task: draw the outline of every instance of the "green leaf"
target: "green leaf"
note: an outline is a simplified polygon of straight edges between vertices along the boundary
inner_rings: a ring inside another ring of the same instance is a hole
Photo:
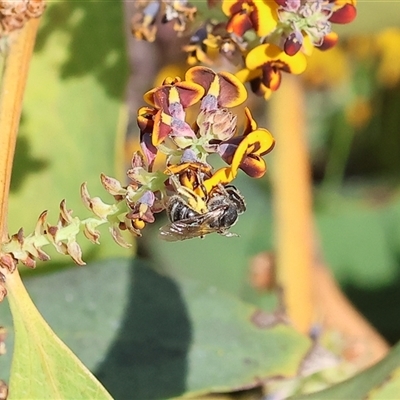
[[[111,399],[110,396],[89,371],[55,334],[47,324],[34,305],[24,287],[17,272],[7,278],[8,297],[13,316],[15,335],[15,345],[8,399],[87,399]]]
[[[132,261],[118,259],[95,263],[87,267],[64,270],[36,277],[27,277],[25,281],[34,302],[55,331],[91,370],[115,398],[144,399],[167,398],[184,394],[198,396],[203,393],[222,391],[226,392],[259,384],[259,380],[272,376],[295,376],[300,363],[310,346],[310,341],[288,326],[278,324],[269,329],[256,325],[254,318],[257,309],[218,289],[184,277],[174,279],[163,273],[159,273],[139,260]],[[0,309],[0,318],[4,320],[4,309]]]
[[[206,288],[198,282],[186,281],[181,287],[183,296],[187,299],[187,305],[192,322],[192,348],[189,354],[189,373],[187,379],[187,392],[192,395],[197,395],[210,392],[227,392],[259,384],[259,378],[263,379],[275,376],[292,376],[296,375],[300,363],[310,346],[310,341],[290,327],[282,324],[267,328],[263,328],[256,323],[254,318],[258,311],[255,307],[247,304],[212,287]]]
[[[400,391],[400,344],[397,344],[385,359],[363,372],[358,374],[352,378],[325,390],[308,395],[296,396],[290,398],[294,400],[321,400],[342,399],[363,400],[367,398],[370,400],[385,400],[398,398]]]
[[[34,55],[31,63],[14,163],[9,211],[9,230],[14,234],[22,225],[26,234],[33,230],[38,216],[45,210],[49,210],[49,223],[53,224],[57,222],[60,200],[66,199],[67,207],[83,219],[91,215],[80,200],[80,184],[87,180],[90,194],[102,196],[106,202],[111,199],[100,184],[100,174],[115,175],[116,137],[118,125],[123,129],[124,116],[123,100],[127,75],[123,27],[122,1],[110,3],[94,1],[80,2],[50,2],[41,23]],[[106,228],[102,228],[101,246],[94,246],[82,236],[84,258],[129,254],[114,243]],[[52,260],[71,262],[48,247]]]
[[[394,369],[388,378],[379,386],[371,391],[369,394],[369,400],[380,400],[395,399],[399,395],[400,391],[400,367]]]

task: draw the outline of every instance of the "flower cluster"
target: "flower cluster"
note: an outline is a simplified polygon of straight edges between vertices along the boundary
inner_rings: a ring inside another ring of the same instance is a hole
[[[304,72],[307,63],[305,55],[310,54],[314,46],[322,50],[327,50],[336,44],[338,37],[332,30],[332,23],[347,23],[352,21],[356,15],[355,0],[275,0],[275,2],[267,1],[238,0],[234,2],[223,0],[223,11],[228,17],[227,30],[241,37],[249,30],[253,30],[260,39],[258,44],[245,54],[245,67],[236,74],[241,80],[250,82],[253,91],[258,94],[268,99],[272,92],[279,88],[282,72],[297,74]]]
[[[167,78],[162,85],[145,93],[144,98],[148,105],[139,109],[137,120],[140,131],[140,140],[143,156],[135,154],[128,176],[132,182],[123,194],[128,201],[130,211],[125,217],[124,225],[118,226],[140,236],[140,231],[146,224],[154,221],[154,214],[168,208],[172,198],[184,198],[185,205],[197,214],[204,215],[210,211],[209,202],[211,198],[226,192],[224,188],[234,180],[240,169],[252,177],[262,177],[266,170],[266,164],[262,157],[273,149],[274,139],[268,130],[258,127],[249,109],[245,108],[246,123],[242,133],[237,133],[237,116],[229,110],[243,103],[247,97],[247,92],[244,86],[234,75],[225,72],[217,73],[207,67],[193,67],[186,72],[185,80]],[[215,171],[206,158],[213,153],[217,154],[229,165]],[[166,157],[166,165],[163,171],[153,171],[155,159],[160,152]],[[198,104],[199,108],[196,121],[187,121],[187,110]],[[114,187],[112,194],[121,195]]]
[[[188,24],[194,20],[197,10],[197,8],[193,6],[186,0],[146,0],[135,2],[136,9],[131,22],[131,27],[133,35],[138,39],[143,39],[150,42],[154,41],[156,37],[157,27],[156,23],[159,16],[161,16],[161,22],[164,23],[173,22],[173,28],[176,32],[180,33],[184,32]]]
[[[141,236],[141,231],[146,225],[155,221],[155,215],[166,209],[172,224],[160,232],[165,240],[182,240],[215,232],[232,237],[228,231],[245,209],[244,199],[231,184],[240,169],[251,177],[260,178],[266,171],[266,164],[262,157],[273,149],[274,139],[268,130],[258,127],[249,109],[245,108],[246,125],[241,133],[237,132],[237,116],[229,109],[243,103],[248,96],[244,86],[234,75],[225,72],[217,73],[207,67],[193,67],[186,72],[185,79],[167,77],[161,86],[152,89],[143,95],[148,105],[138,110],[137,122],[140,130],[140,141],[142,153],[134,153],[131,168],[126,172],[130,182],[126,187],[115,179],[102,175],[103,186],[114,198],[115,204],[109,205],[96,198],[91,198],[85,186],[82,187],[82,197],[86,205],[97,217],[110,223],[112,236],[119,245],[127,246],[121,232],[126,230],[137,236]],[[206,158],[211,154],[218,154],[228,165],[215,171]],[[198,106],[196,121],[188,121],[187,109]],[[164,156],[165,164],[161,170],[155,170],[155,160],[160,153]],[[98,234],[86,224],[85,235],[95,241]]]
[[[199,62],[210,64],[214,62],[217,55],[221,54],[240,68],[236,76],[243,82],[250,82],[251,88],[255,93],[268,98],[280,85],[282,72],[301,74],[306,68],[306,55],[310,54],[314,46],[322,50],[328,49],[336,44],[338,37],[332,30],[332,23],[342,24],[351,22],[356,16],[356,0],[222,0],[222,10],[226,17],[226,21],[207,21],[193,34],[188,45],[183,48],[188,54],[188,61],[191,66]],[[155,36],[154,24],[156,14],[146,20],[152,22],[145,24],[146,18],[140,17],[140,22],[134,30],[135,36],[154,40]],[[173,14],[178,21],[187,21],[187,14],[183,11]],[[164,3],[178,5],[191,9],[185,1],[173,1]],[[147,26],[151,26],[151,35],[137,34],[142,30],[148,30]],[[146,9],[153,7],[156,2],[151,2]],[[180,22],[179,27],[185,27],[186,23]]]
[[[230,109],[243,103],[247,96],[246,88],[234,75],[225,72],[217,73],[207,67],[193,67],[187,71],[184,80],[167,78],[162,85],[147,92],[143,98],[149,105],[139,109],[137,120],[140,131],[140,142],[143,154],[138,152],[133,155],[131,166],[127,172],[129,183],[124,185],[112,177],[101,175],[101,182],[106,191],[113,196],[114,202],[108,205],[98,197],[91,197],[85,183],[81,188],[81,196],[84,204],[95,216],[83,220],[72,216],[72,211],[67,209],[65,201],[61,201],[58,222],[54,225],[47,224],[47,212],[42,213],[32,234],[25,236],[22,229],[0,245],[0,266],[12,272],[19,262],[33,269],[37,258],[42,261],[50,260],[48,254],[43,251],[43,247],[50,244],[59,252],[70,256],[78,265],[84,265],[81,249],[77,241],[77,236],[80,231],[93,243],[98,244],[99,235],[98,226],[108,223],[111,235],[118,244],[125,247],[129,246],[121,233],[126,230],[135,236],[141,236],[142,229],[155,221],[155,215],[166,209],[171,223],[162,229],[160,235],[168,241],[200,237],[214,232],[227,236],[235,236],[228,230],[238,220],[238,215],[245,211],[245,200],[231,183],[241,169],[250,177],[260,178],[266,171],[266,164],[262,157],[273,149],[274,139],[268,130],[258,127],[249,110],[245,108],[246,124],[240,134],[237,129],[237,117]],[[218,154],[228,165],[216,170],[207,161],[209,154]],[[159,153],[164,155],[166,163],[161,170],[154,170],[155,160]],[[186,113],[193,106],[198,107],[196,121],[187,121]],[[3,295],[1,281],[5,277],[0,273],[0,299]]]
[[[166,210],[170,212],[176,209],[172,203],[180,202],[179,215],[170,217],[171,221],[185,220],[192,217],[208,218],[211,210],[213,216],[223,216],[223,211],[228,207],[215,205],[214,198],[226,195],[226,188],[237,175],[239,168],[252,177],[260,177],[266,172],[266,163],[261,157],[271,151],[274,145],[274,139],[268,130],[258,127],[251,114],[249,109],[245,108],[246,126],[241,133],[237,133],[237,117],[229,109],[239,105],[246,101],[247,93],[245,87],[234,75],[222,72],[216,73],[207,67],[193,67],[187,71],[184,80],[167,78],[162,85],[145,93],[144,98],[148,105],[139,109],[137,120],[140,131],[140,142],[143,155],[136,153],[133,158],[132,167],[127,173],[131,183],[125,188],[115,181],[109,186],[109,192],[119,199],[126,201],[130,209],[114,226],[113,235],[119,242],[122,235],[117,231],[127,229],[136,235],[149,223],[155,220],[154,214]],[[215,171],[206,158],[213,153],[217,154],[229,165]],[[166,156],[166,165],[162,171],[154,171],[154,163],[159,152]],[[198,104],[199,108],[196,121],[187,121],[187,110]],[[209,230],[225,234],[230,225]],[[193,231],[197,220],[191,219]],[[190,237],[197,236],[192,232]],[[210,201],[214,205],[210,208]]]

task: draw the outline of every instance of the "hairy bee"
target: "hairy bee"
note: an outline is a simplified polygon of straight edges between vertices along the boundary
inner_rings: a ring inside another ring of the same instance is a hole
[[[202,214],[189,205],[188,201],[178,195],[171,196],[167,206],[167,214],[171,222],[160,229],[160,236],[167,241],[177,241],[189,239],[197,237],[202,237],[207,234],[215,232],[227,237],[238,236],[228,231],[237,221],[239,215],[243,213],[246,209],[244,198],[234,186],[219,187],[218,193],[210,197],[206,203],[207,211]]]

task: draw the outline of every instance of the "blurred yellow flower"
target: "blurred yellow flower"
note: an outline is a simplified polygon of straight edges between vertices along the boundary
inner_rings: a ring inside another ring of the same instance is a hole
[[[384,85],[388,87],[394,87],[399,83],[400,77],[400,28],[388,28],[377,35],[376,40],[377,51],[380,57],[380,60],[377,73],[378,80]]]
[[[349,61],[344,50],[337,46],[327,52],[319,51],[314,51],[307,61],[307,68],[302,76],[307,85],[317,87],[333,87],[339,85],[349,79],[350,73],[350,68]]]
[[[362,129],[367,125],[371,118],[373,114],[373,108],[369,99],[364,97],[359,96],[347,107],[346,112],[346,118],[349,124],[356,129]]]

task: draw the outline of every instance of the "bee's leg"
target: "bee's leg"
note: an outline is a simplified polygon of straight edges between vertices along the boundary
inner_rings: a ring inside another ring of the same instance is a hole
[[[203,199],[198,195],[188,188],[181,185],[178,179],[175,175],[171,175],[170,178],[171,183],[177,193],[182,196],[189,206],[194,210],[202,214],[208,211],[207,205]]]
[[[239,237],[239,235],[235,233],[227,231],[227,230],[223,231],[219,231],[218,233],[223,236],[228,237]]]

